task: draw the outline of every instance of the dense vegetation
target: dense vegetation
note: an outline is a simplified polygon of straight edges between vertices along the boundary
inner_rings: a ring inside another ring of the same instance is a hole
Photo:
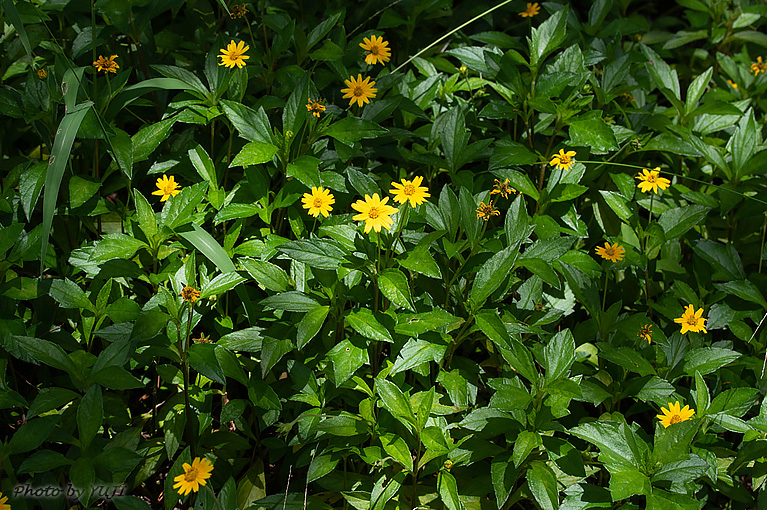
[[[228,5],[224,0],[2,0],[0,119],[0,509],[359,509],[743,509],[767,506],[766,326],[767,145],[763,138],[767,107],[767,4],[758,0],[713,0],[564,2],[479,1],[261,2]]]

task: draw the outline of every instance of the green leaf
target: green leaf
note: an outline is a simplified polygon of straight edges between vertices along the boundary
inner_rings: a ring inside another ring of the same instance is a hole
[[[260,303],[264,306],[270,308],[294,312],[308,312],[321,306],[315,299],[299,291],[289,291],[276,294],[263,299]]]
[[[666,210],[660,217],[658,221],[664,231],[667,240],[677,239],[686,233],[693,227],[702,223],[710,208],[699,205],[685,205],[687,206]]]
[[[545,384],[548,385],[565,376],[575,360],[575,342],[572,334],[569,329],[561,330],[549,340],[544,349]]]
[[[278,147],[270,143],[256,141],[247,143],[234,158],[229,167],[240,166],[245,166],[261,164],[270,162],[279,151]]]
[[[493,458],[491,462],[491,479],[496,500],[496,504],[499,509],[503,508],[509,497],[513,489],[520,474],[520,469],[515,467],[514,463],[509,461],[508,453],[503,454]]]
[[[369,362],[368,352],[363,342],[357,336],[357,339],[345,339],[339,343],[328,352],[328,356],[331,360],[333,364],[333,372],[336,385],[339,386],[348,380],[360,368]]]
[[[81,448],[86,449],[89,445],[101,427],[104,416],[104,410],[102,392],[99,384],[92,384],[80,401],[77,411],[77,423]]]
[[[310,240],[300,240],[288,242],[277,247],[278,250],[286,254],[292,259],[318,269],[336,270],[344,260],[346,252],[338,242],[325,239],[312,239]]]
[[[180,193],[166,201],[160,216],[160,224],[174,230],[183,225],[190,223],[193,214],[197,207],[205,197],[207,187],[207,183],[197,183],[197,184],[183,188]]]
[[[91,255],[91,260],[95,262],[103,262],[114,259],[129,259],[133,257],[137,251],[143,248],[149,249],[149,246],[144,242],[134,237],[123,234],[114,233],[105,235],[102,240],[98,241]],[[142,206],[136,206],[138,210]],[[149,228],[151,230],[151,222]]]
[[[462,323],[462,319],[446,312],[442,309],[438,307],[434,307],[430,312],[411,314],[401,313],[397,315],[397,325],[395,328],[395,333],[408,336],[417,336],[429,331],[434,331],[447,332],[451,329],[453,329]]]
[[[399,372],[411,369],[429,361],[433,361],[437,363],[441,362],[447,349],[447,343],[441,342],[437,343],[419,339],[411,338],[402,349],[389,373],[393,375]]]
[[[635,495],[651,495],[650,478],[640,470],[631,466],[618,466],[610,468],[610,478],[609,485],[611,496],[614,501],[619,501]]]
[[[221,294],[231,290],[241,283],[247,280],[247,279],[236,272],[228,272],[217,276],[202,287],[199,299],[203,299]]]
[[[189,157],[192,164],[202,179],[208,182],[212,189],[216,189],[218,185],[218,180],[214,162],[213,161],[202,146],[198,144],[193,148],[187,151]]]
[[[18,469],[18,473],[23,474],[49,473],[59,467],[73,464],[74,461],[65,457],[61,453],[48,450],[41,450],[34,453],[24,459]]]
[[[379,438],[385,452],[389,455],[397,462],[407,470],[412,473],[413,471],[413,456],[404,439],[400,436],[391,433],[381,434]]]
[[[136,210],[136,215],[141,229],[150,241],[157,233],[157,218],[155,213],[148,201],[137,189],[134,189],[134,195]]]
[[[389,331],[377,320],[372,311],[367,308],[362,308],[358,310],[350,312],[346,317],[347,322],[351,325],[354,330],[361,335],[372,340],[392,343],[393,339]]]
[[[516,166],[530,165],[535,164],[538,160],[538,156],[523,145],[517,142],[502,140],[498,140],[495,144],[492,154],[490,158],[489,169],[494,170]]]
[[[404,394],[396,384],[385,379],[375,378],[375,390],[381,399],[383,405],[393,416],[401,421],[405,424],[415,427],[417,423],[409,398]]]
[[[256,111],[240,103],[222,99],[221,104],[225,114],[229,119],[242,137],[253,142],[260,142],[264,144],[272,144],[275,142],[270,122],[262,106]]]
[[[385,270],[379,275],[378,284],[381,293],[395,305],[401,308],[407,308],[415,313],[415,307],[413,303],[407,278],[402,272],[397,269],[391,268]]]
[[[557,274],[552,268],[550,263],[538,258],[524,258],[524,254],[523,257],[518,259],[515,265],[517,267],[522,267],[530,270],[534,274],[541,278],[544,282],[553,287],[559,289],[561,288],[561,283]]]
[[[512,456],[512,460],[517,468],[519,468],[533,450],[543,445],[539,434],[535,432],[527,430],[522,430],[518,435],[514,443]]]
[[[53,146],[49,157],[44,190],[42,232],[40,267],[41,276],[45,268],[46,254],[59,190],[64,173],[66,169],[73,144],[80,125],[93,104],[92,102],[87,101],[72,108],[68,108],[57,130]]]
[[[440,497],[444,505],[447,510],[464,510],[464,506],[459,497],[456,479],[453,475],[446,471],[442,471],[438,476],[439,484],[438,489]]]
[[[419,245],[411,249],[406,251],[406,257],[403,259],[398,259],[399,266],[424,275],[431,278],[441,279],[442,275],[438,265],[430,251],[428,246],[424,245]]]
[[[95,307],[82,289],[75,283],[67,279],[61,280],[54,280],[51,285],[50,290],[50,296],[54,298],[63,308],[77,308],[91,311],[95,311]]]
[[[143,126],[131,139],[133,150],[133,162],[136,163],[146,160],[159,146],[163,141],[167,140],[171,129],[177,120],[177,117],[171,117],[156,123]]]
[[[570,433],[595,445],[600,449],[600,461],[626,467],[633,467],[637,469],[644,469],[644,458],[649,448],[645,442],[625,423],[601,421],[582,424],[570,429]]]
[[[511,186],[512,187],[521,193],[531,197],[536,201],[540,201],[540,194],[535,185],[528,176],[516,170],[503,168],[494,172],[499,177],[502,182],[508,179]]]
[[[215,353],[216,349],[224,349],[212,343],[194,343],[187,350],[189,362],[190,366],[197,372],[219,384],[226,385],[225,375],[218,359]]]
[[[569,10],[566,6],[556,12],[538,27],[532,29],[531,37],[528,40],[531,67],[538,68],[547,56],[559,47],[565,39],[566,35],[566,27]]]
[[[362,139],[367,139],[376,138],[389,132],[373,121],[351,117],[344,117],[344,118],[328,126],[322,134],[327,135],[349,146]]]
[[[698,371],[702,375],[706,375],[714,372],[720,368],[729,364],[739,358],[741,354],[733,350],[713,347],[704,347],[690,350],[684,357],[685,361],[684,368],[685,373],[692,376]]]
[[[738,253],[735,249],[732,244],[724,244],[710,240],[705,239],[697,241],[693,245],[693,249],[695,253],[711,264],[715,271],[711,278],[717,280],[744,280],[746,276],[742,262]]]
[[[330,309],[330,306],[320,306],[307,312],[298,324],[296,341],[298,350],[303,348],[309,341],[315,337],[320,330],[326,319]]]
[[[713,67],[709,67],[705,72],[697,76],[691,83],[688,88],[685,103],[685,114],[687,115],[694,110],[697,103],[700,99],[705,91],[711,79],[713,72]]]
[[[732,281],[714,285],[718,290],[723,291],[736,296],[740,298],[757,304],[767,309],[767,302],[758,287],[748,280],[741,280],[737,281]]]
[[[570,121],[569,128],[570,144],[574,146],[578,146],[591,147],[592,153],[601,154],[611,151],[618,150],[619,146],[613,131],[607,123],[600,118],[590,118],[588,119]]]
[[[274,292],[285,292],[288,288],[289,282],[289,278],[285,270],[278,266],[270,262],[258,259],[245,258],[238,260],[243,267],[254,279],[259,284]]]
[[[319,455],[313,459],[307,471],[307,483],[312,482],[332,472],[335,468],[339,461],[339,459],[335,458],[331,455]]]
[[[314,157],[305,155],[297,158],[287,164],[286,174],[288,178],[295,178],[307,187],[321,187],[322,183],[320,178],[319,167],[320,160]]]
[[[490,295],[502,284],[512,268],[519,254],[518,248],[511,246],[496,253],[482,265],[476,276],[470,292],[469,301],[470,305],[473,310],[479,309]]]
[[[727,146],[732,155],[732,167],[735,172],[736,179],[744,176],[746,164],[757,151],[759,146],[761,146],[761,137],[754,116],[753,111],[750,107],[741,119],[735,132],[729,140]]]
[[[620,194],[615,192],[600,190],[599,192],[607,204],[620,219],[626,222],[629,222],[632,216],[632,209],[629,201]]]
[[[9,441],[8,447],[10,454],[17,454],[26,452],[37,449],[51,434],[59,421],[60,416],[55,414],[29,420],[17,429]]]
[[[55,387],[41,389],[37,396],[31,404],[26,418],[29,420],[39,415],[60,407],[70,402],[79,396],[77,393],[67,389]]]
[[[647,505],[646,510],[698,510],[700,507],[700,501],[681,493],[665,491],[659,488],[654,487],[651,494],[647,493]]]
[[[480,330],[494,343],[498,346],[503,347],[509,347],[511,339],[509,334],[497,311],[490,309],[482,309],[474,315],[475,321]]]
[[[543,510],[554,510],[559,508],[559,501],[557,477],[550,467],[544,462],[536,460],[532,462],[526,474],[529,488],[535,499]]]
[[[16,30],[29,60],[34,61],[31,45],[23,23],[19,15],[13,0],[3,0],[2,4],[2,8],[8,17],[11,23]]]

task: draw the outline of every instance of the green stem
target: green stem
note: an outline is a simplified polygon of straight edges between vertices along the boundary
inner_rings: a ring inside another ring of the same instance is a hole
[[[220,510],[221,510],[219,503],[215,494],[210,487],[209,484],[206,484],[205,486],[213,498],[215,504],[217,509]]]
[[[602,310],[603,312],[605,308],[606,298],[607,289],[609,278],[609,270],[607,270],[605,274],[605,280],[603,292],[602,305]]]
[[[190,445],[192,458],[196,458],[196,443],[194,440],[190,417],[192,416],[189,398],[189,366],[188,359],[186,355],[189,347],[192,320],[193,316],[193,305],[190,300],[188,309],[189,311],[188,315],[186,335],[183,341],[182,348],[183,377],[184,389],[185,415],[185,426],[187,433],[187,439]]]

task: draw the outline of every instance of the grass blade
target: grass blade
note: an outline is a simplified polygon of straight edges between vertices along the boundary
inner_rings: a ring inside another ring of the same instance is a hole
[[[231,259],[221,245],[205,230],[195,223],[190,223],[192,230],[177,230],[178,234],[193,245],[199,251],[215,264],[222,273],[237,271]],[[246,310],[246,314],[252,325],[257,315],[249,298],[246,291],[242,286],[238,285],[235,289]]]
[[[93,102],[87,101],[70,109],[65,115],[61,122],[57,131],[49,159],[43,198],[43,218],[40,272],[42,276],[45,265],[46,251],[59,190],[76,134],[88,110],[93,106]]]
[[[3,0],[2,7],[16,30],[19,36],[28,56],[31,62],[33,59],[31,46],[23,24],[14,4],[13,0]]]

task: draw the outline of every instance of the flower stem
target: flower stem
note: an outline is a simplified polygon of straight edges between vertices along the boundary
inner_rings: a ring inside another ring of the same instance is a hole
[[[220,510],[221,510],[219,503],[215,494],[210,487],[209,484],[206,484],[205,487],[209,492],[213,498],[215,504],[217,509]]]
[[[606,298],[607,288],[609,279],[609,275],[610,273],[608,269],[605,274],[605,279],[603,291],[602,306],[602,310],[603,312],[605,308]]]
[[[189,399],[189,365],[187,355],[190,340],[191,326],[193,315],[193,305],[190,300],[188,307],[188,312],[187,329],[185,337],[183,341],[181,353],[182,353],[183,375],[184,392],[185,414],[185,426],[187,433],[187,439],[189,443],[192,457],[196,457],[196,444],[193,437],[192,424],[191,419],[192,414]]]

